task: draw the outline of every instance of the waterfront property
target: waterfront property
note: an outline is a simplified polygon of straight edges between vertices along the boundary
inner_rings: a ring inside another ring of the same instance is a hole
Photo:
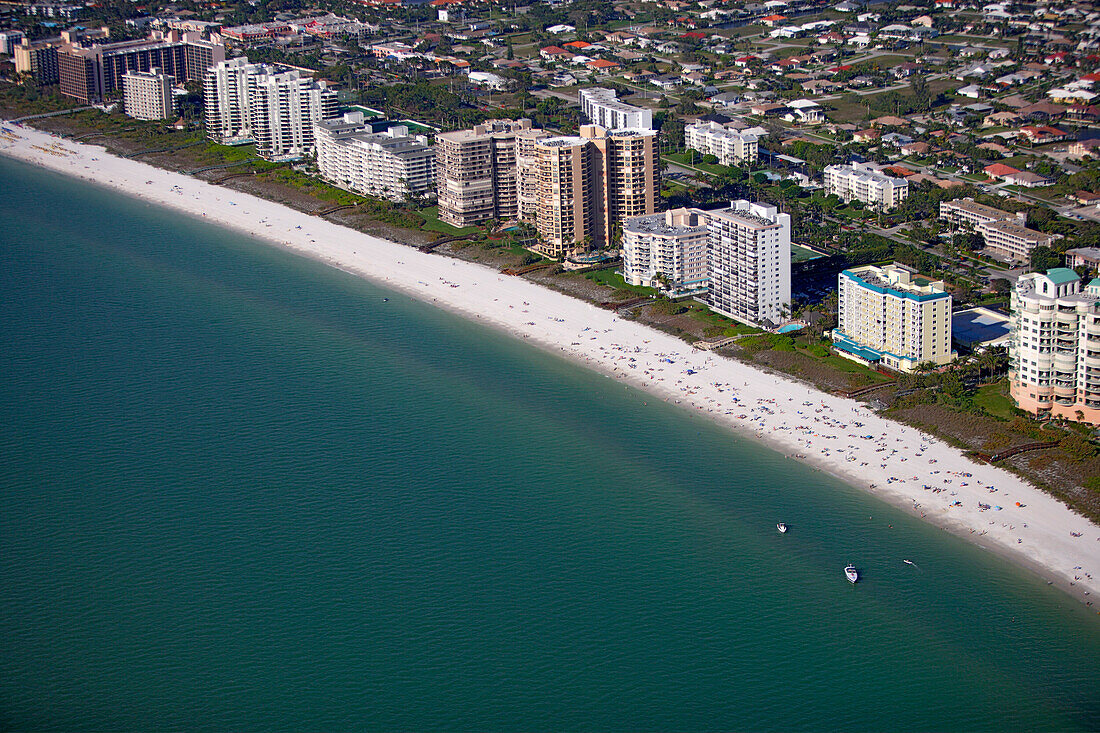
[[[435,193],[435,152],[425,136],[410,136],[406,125],[377,125],[364,121],[363,112],[349,112],[342,117],[316,121],[314,128],[317,151],[317,164],[322,176],[334,185],[359,193],[386,198],[400,203],[409,197],[424,197]]]
[[[176,110],[175,98],[172,91],[173,77],[155,68],[147,72],[134,71],[128,72],[123,76],[124,108],[126,114],[133,118],[147,120],[160,120],[174,117]]]
[[[218,64],[207,72],[204,84],[204,107],[206,131],[211,140],[224,144],[254,142],[258,153],[270,161],[296,159],[314,152],[314,122],[337,116],[337,94],[322,81],[316,81],[297,70],[281,71],[269,65],[249,63],[246,57],[238,57]]]
[[[470,129],[443,133],[436,136],[436,171],[440,220],[457,227],[463,227],[481,224],[491,219],[506,220],[517,218],[519,212],[516,164],[516,134],[532,129],[530,119],[515,120],[489,120]]]
[[[1013,327],[1009,343],[1010,364],[1009,377],[1011,395],[1019,408],[1033,414],[1100,425],[1100,277],[1083,287],[1079,275],[1066,268],[1055,268],[1043,273],[1030,273],[1019,278],[1011,296]]]
[[[715,311],[741,322],[756,326],[774,327],[780,324],[789,308],[791,299],[790,270],[791,252],[790,248],[791,218],[789,214],[779,213],[775,206],[740,200],[732,203],[729,209],[711,212],[708,224],[707,260],[710,283],[707,302]]]
[[[881,365],[899,371],[910,372],[923,363],[941,365],[949,363],[958,355],[952,350],[952,298],[942,281],[932,281],[917,274],[913,269],[897,263],[883,267],[870,265],[842,271],[838,277],[838,311],[837,326],[832,333],[833,344],[842,356],[870,365]]]
[[[597,125],[584,125],[578,136],[548,137],[534,141],[535,170],[523,172],[525,178],[535,174],[539,206],[535,222],[539,235],[536,250],[548,257],[561,258],[573,253],[583,245],[606,246],[613,241],[615,227],[620,226],[629,218],[654,213],[658,197],[659,180],[656,131],[639,129],[609,130]],[[522,178],[518,186],[526,185]]]
[[[674,297],[705,292],[709,281],[707,269],[708,214],[700,209],[681,208],[660,213],[628,218],[623,225],[622,251],[622,275],[629,284],[655,287]]]
[[[219,43],[202,39],[199,34],[171,31],[167,33],[155,33],[147,39],[83,45],[79,42],[65,44],[57,50],[58,73],[61,93],[88,104],[102,101],[123,88],[123,78],[126,73],[134,71],[146,71],[156,68],[180,81],[197,81],[203,79],[209,69],[225,60],[225,47]]]

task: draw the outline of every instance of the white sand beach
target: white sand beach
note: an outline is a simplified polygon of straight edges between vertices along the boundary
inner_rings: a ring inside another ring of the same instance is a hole
[[[1034,570],[1090,604],[1100,586],[1100,528],[1007,470],[970,461],[961,451],[914,429],[882,418],[861,403],[817,391],[810,386],[767,373],[740,362],[691,349],[683,341],[519,278],[503,275],[493,269],[378,239],[255,197],[106,153],[102,148],[66,140],[22,126],[3,123],[11,132],[0,134],[0,153],[106,186],[247,233],[462,314],[569,357],[667,401],[704,413],[741,434],[757,437],[775,449],[817,467]]]

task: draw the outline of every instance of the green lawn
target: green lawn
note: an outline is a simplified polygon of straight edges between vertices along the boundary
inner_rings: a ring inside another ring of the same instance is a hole
[[[705,163],[702,161],[704,154],[689,151],[680,153],[669,153],[662,156],[663,160],[670,161],[695,169],[716,175],[720,175],[729,171],[730,167],[726,165]]]
[[[870,369],[854,361],[835,355],[831,355],[820,359],[823,363],[839,371],[850,373],[863,374],[869,377],[876,382],[884,382],[889,381],[889,378],[878,372]]]
[[[457,228],[451,225],[441,221],[438,217],[438,206],[433,206],[428,208],[420,210],[419,214],[423,217],[425,221],[422,227],[423,230],[437,232],[447,236],[473,234],[479,231],[479,227],[473,226],[474,227]]]
[[[991,415],[1007,420],[1013,419],[1015,415],[1015,403],[1007,393],[1007,384],[1004,380],[990,384],[984,385],[977,390],[973,399],[974,405],[982,408]]]
[[[644,286],[636,286],[626,283],[621,274],[612,269],[605,269],[603,270],[596,270],[585,274],[586,279],[605,285],[616,290],[625,290],[639,296],[657,295],[657,290],[653,288]]]

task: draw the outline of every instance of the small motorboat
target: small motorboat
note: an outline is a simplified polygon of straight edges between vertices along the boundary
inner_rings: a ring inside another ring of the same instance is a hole
[[[849,582],[854,584],[859,580],[859,576],[858,572],[854,566],[850,563],[845,567],[844,572],[846,577]]]
[[[912,561],[908,559],[903,559],[903,563],[910,565],[914,565],[916,564]]]
[[[781,533],[785,533],[788,531],[788,527],[785,523],[781,522],[776,525],[779,532]]]

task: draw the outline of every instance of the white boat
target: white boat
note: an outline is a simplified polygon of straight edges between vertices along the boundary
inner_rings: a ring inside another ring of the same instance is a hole
[[[784,523],[781,522],[776,525],[779,532],[782,533],[786,533],[788,530],[788,526]]]
[[[854,566],[849,563],[844,570],[845,575],[849,582],[854,584],[859,580],[859,576],[858,572]]]

